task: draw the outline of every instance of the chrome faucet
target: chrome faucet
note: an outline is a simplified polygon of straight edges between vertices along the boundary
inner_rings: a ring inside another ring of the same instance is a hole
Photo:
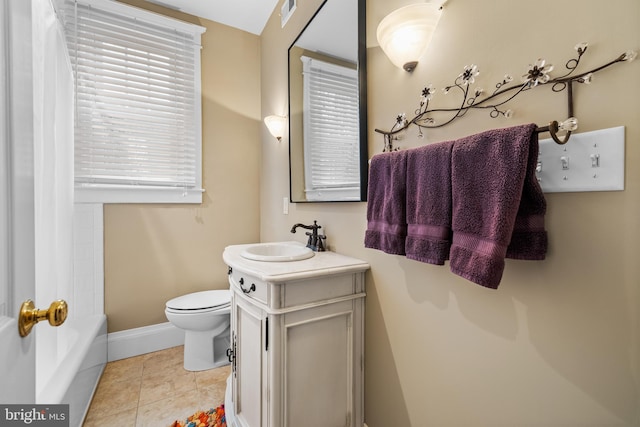
[[[314,251],[320,252],[326,250],[323,241],[327,236],[318,234],[318,229],[323,228],[316,223],[318,222],[314,220],[314,225],[306,225],[299,223],[295,224],[291,229],[291,233],[296,233],[296,229],[299,227],[313,231],[309,232],[306,232],[306,234],[309,238],[306,246]]]

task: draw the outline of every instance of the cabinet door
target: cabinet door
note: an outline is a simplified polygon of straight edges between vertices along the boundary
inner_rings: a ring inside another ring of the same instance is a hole
[[[234,318],[236,345],[236,366],[234,382],[234,399],[237,421],[241,427],[267,427],[263,421],[263,409],[266,410],[266,404],[262,398],[264,368],[263,353],[265,349],[265,322],[266,316],[262,310],[244,301],[240,296],[235,296]]]
[[[285,367],[283,377],[283,409],[284,427],[344,427],[353,425],[354,397],[355,378],[354,373],[354,301],[345,302],[286,314],[283,326],[283,354]]]

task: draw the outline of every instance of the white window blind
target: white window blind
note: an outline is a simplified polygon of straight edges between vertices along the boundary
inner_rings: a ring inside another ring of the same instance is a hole
[[[201,103],[200,80],[200,38],[204,28],[179,21],[116,2],[104,0],[66,0],[63,7],[63,18],[69,51],[75,75],[76,91],[75,148],[75,184],[79,194],[99,194],[87,197],[86,201],[113,202],[201,202]]]
[[[358,79],[357,70],[303,56],[303,101],[304,107],[303,118],[305,173],[305,189],[307,200],[321,200],[328,198],[335,200],[359,200],[360,195],[359,146],[359,112]]]

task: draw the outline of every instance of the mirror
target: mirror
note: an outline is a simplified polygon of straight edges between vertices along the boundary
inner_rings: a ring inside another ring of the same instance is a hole
[[[289,148],[290,170],[290,201],[297,202],[365,201],[367,192],[368,163],[367,142],[365,10],[365,0],[325,0],[289,48]]]

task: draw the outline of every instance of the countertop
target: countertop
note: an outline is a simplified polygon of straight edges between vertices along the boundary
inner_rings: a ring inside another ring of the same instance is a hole
[[[223,252],[223,260],[228,266],[256,277],[267,282],[282,282],[309,278],[327,275],[362,272],[371,268],[367,262],[354,258],[329,251],[315,252],[313,257],[297,261],[275,262],[256,261],[243,258],[240,254],[243,250],[258,243],[227,246]],[[304,246],[301,242],[290,241],[292,242],[276,242]]]

